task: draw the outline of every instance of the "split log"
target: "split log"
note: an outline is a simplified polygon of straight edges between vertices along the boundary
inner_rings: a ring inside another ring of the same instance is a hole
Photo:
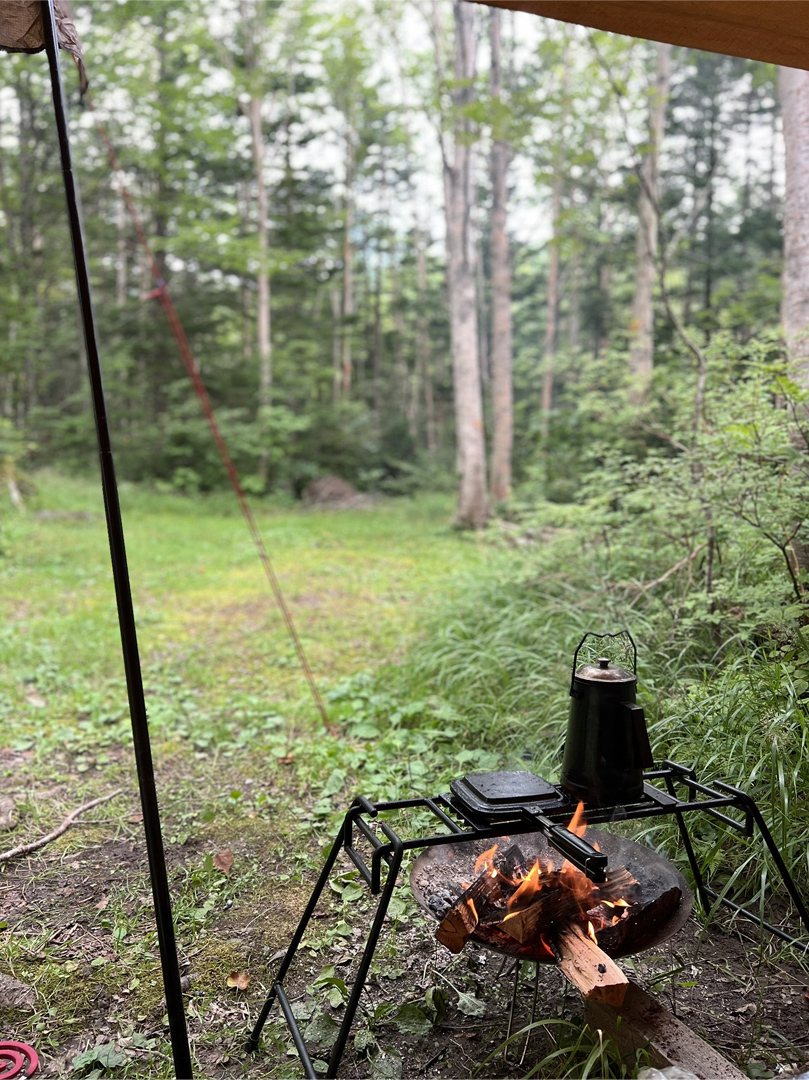
[[[541,890],[535,901],[526,907],[508,914],[496,927],[522,944],[530,943],[539,934],[553,932],[558,924],[568,924],[581,917],[581,907],[569,889],[561,887],[548,887]]]
[[[525,876],[529,870],[524,856],[519,846],[515,844],[502,853],[502,855],[498,854],[495,859],[494,865],[503,875],[512,880],[516,880]]]
[[[435,934],[438,941],[455,953],[460,952],[480,922],[489,920],[497,922],[502,918],[504,907],[504,900],[498,877],[487,873],[474,881],[458,899],[442,920]]]
[[[607,878],[605,882],[595,887],[599,901],[607,900],[613,902],[623,899],[630,903],[635,903],[640,890],[639,882],[625,866],[610,868],[607,873]]]
[[[623,1003],[618,1007],[591,999],[586,1002],[586,1015],[590,1028],[603,1030],[618,1049],[627,1065],[635,1065],[639,1051],[645,1055],[650,1066],[660,1069],[673,1065],[680,1065],[702,1080],[720,1077],[724,1080],[745,1080],[745,1074],[674,1016],[658,1001],[635,984],[629,982]]]
[[[633,951],[643,951],[646,941],[651,941],[661,926],[667,922],[681,901],[682,893],[679,887],[674,886],[653,901],[642,905],[634,905],[626,916],[613,925],[608,925],[597,931],[598,944],[612,954],[623,953],[627,942],[631,941]]]
[[[605,901],[613,902],[624,899],[631,903],[638,890],[638,883],[631,873],[623,866],[611,873],[606,882],[599,886],[592,885],[592,898],[583,901],[568,887],[565,874],[559,871],[546,876],[542,887],[530,904],[509,913],[497,928],[522,944],[530,943],[537,934],[553,934],[558,926],[570,923],[581,923],[583,918],[583,907],[585,903],[593,910]]]
[[[611,958],[593,942],[577,924],[570,924],[555,936],[556,949],[559,955],[559,968],[565,976],[582,994],[585,999],[620,1007],[624,999],[629,980]]]

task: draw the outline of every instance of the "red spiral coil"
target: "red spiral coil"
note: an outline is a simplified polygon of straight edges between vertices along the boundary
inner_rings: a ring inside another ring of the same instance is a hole
[[[8,1080],[20,1076],[32,1076],[39,1066],[39,1059],[35,1050],[29,1045],[14,1041],[0,1041],[0,1080]]]

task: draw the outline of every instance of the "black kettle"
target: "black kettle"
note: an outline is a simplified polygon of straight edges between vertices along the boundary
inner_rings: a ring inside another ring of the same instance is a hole
[[[632,803],[643,795],[643,768],[654,765],[643,708],[636,704],[637,654],[635,643],[627,631],[616,634],[585,634],[574,654],[570,693],[571,703],[560,782],[562,787],[574,797],[592,806],[610,806]],[[631,647],[633,671],[629,671],[615,663],[606,653],[619,651],[615,647],[617,638],[625,638]],[[580,651],[589,637],[598,641],[601,655],[592,663],[576,668]],[[605,648],[602,643],[612,639]]]

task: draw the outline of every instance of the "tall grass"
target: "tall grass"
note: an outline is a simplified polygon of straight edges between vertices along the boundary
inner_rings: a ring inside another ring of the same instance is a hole
[[[646,709],[654,755],[696,767],[703,781],[722,780],[745,789],[755,797],[801,888],[809,893],[809,731],[807,650],[798,631],[791,640],[725,641],[717,651],[708,637],[696,642],[670,635],[664,622],[645,611],[623,607],[619,596],[589,567],[585,545],[567,534],[531,553],[515,556],[509,574],[481,582],[474,593],[438,612],[400,674],[420,695],[433,694],[457,713],[468,742],[498,751],[512,768],[530,768],[555,779],[568,716],[571,664],[575,648],[583,633],[629,629],[638,644],[639,700]],[[763,848],[694,815],[698,853],[722,885]],[[659,818],[647,831],[648,841],[673,853],[677,846],[675,822]],[[767,858],[762,858],[754,885],[746,871],[742,876],[749,899],[763,881],[774,885],[776,875]]]

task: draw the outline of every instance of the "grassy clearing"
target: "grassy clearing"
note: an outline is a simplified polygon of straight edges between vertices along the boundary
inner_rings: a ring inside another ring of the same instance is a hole
[[[368,673],[403,656],[440,598],[464,595],[501,557],[449,528],[451,505],[446,497],[381,503],[367,510],[333,513],[261,508],[258,515],[266,543],[340,738],[325,738],[241,518],[224,497],[188,500],[123,487],[122,500],[181,960],[190,979],[188,1014],[199,1071],[211,1076],[239,1057],[244,1028],[263,996],[267,959],[288,942],[323,843],[352,794],[411,793],[457,772],[459,751],[448,718],[430,702],[398,698],[373,683]],[[42,851],[0,869],[0,971],[36,988],[34,1013],[5,1011],[3,1029],[35,1043],[59,1075],[171,1075],[137,797],[106,535],[97,489],[91,484],[45,474],[22,519],[4,507],[0,580],[0,774],[3,792],[15,800],[18,826],[3,836],[2,848],[43,834],[76,805],[121,786],[125,791]],[[275,1024],[252,1074],[277,1077],[296,1070],[284,1030]],[[227,975],[236,969],[254,973],[248,995],[226,988]],[[346,899],[340,926],[354,925],[366,905]],[[212,859],[225,848],[235,856],[231,875],[216,869]],[[332,952],[333,936],[311,943],[310,956]],[[495,759],[477,750],[471,756],[484,764]]]
[[[451,777],[475,769],[530,766],[554,775],[565,724],[570,659],[581,633],[620,626],[624,615],[594,572],[572,509],[547,508],[538,544],[503,526],[481,540],[451,532],[446,497],[380,503],[369,510],[332,513],[261,507],[260,525],[340,737],[325,737],[241,520],[226,498],[184,499],[124,488],[122,495],[181,960],[189,981],[187,1011],[199,1075],[223,1076],[246,1067],[240,1041],[266,990],[267,961],[288,942],[320,860],[323,844],[355,793],[393,798],[439,791]],[[35,1010],[2,1015],[4,1030],[36,1043],[57,1075],[171,1076],[104,524],[95,486],[45,475],[24,520],[5,510],[0,580],[0,782],[15,801],[19,824],[0,847],[42,834],[79,803],[122,786],[124,794],[35,856],[0,868],[0,972],[20,979],[38,992]],[[509,987],[485,975],[485,957],[473,950],[449,959],[437,951],[405,885],[393,900],[393,928],[376,962],[369,1005],[354,1050],[357,1075],[416,1075],[441,1048],[434,1075],[468,1075],[488,1060],[502,1038]],[[640,643],[641,695],[660,704],[653,742],[720,777],[757,754],[756,789],[773,812],[800,807],[801,675],[795,658],[781,657],[780,674],[763,697],[754,671],[710,684],[697,666],[670,663],[658,629],[638,615],[630,627]],[[313,1044],[325,1052],[343,1003],[342,978],[361,944],[370,906],[351,869],[336,881],[325,906],[333,917],[308,934],[296,999]],[[496,1069],[503,1076],[623,1075],[562,999],[559,1015],[545,1015],[524,1068]],[[726,947],[722,942],[693,966],[676,945],[658,955],[637,958],[636,975],[682,996],[710,992],[711,972],[724,972]],[[785,1028],[777,1017],[742,1051],[721,1014],[710,1038],[745,1060],[782,1063]],[[249,1074],[259,1079],[299,1074],[285,1028],[274,1016]],[[717,866],[740,852],[707,835],[701,849]],[[226,987],[235,971],[251,974],[246,992]],[[553,971],[543,974],[543,998],[558,1000]],[[225,849],[235,858],[230,874],[213,860]],[[773,957],[761,947],[756,963],[772,971]],[[792,852],[800,837],[782,828]]]

